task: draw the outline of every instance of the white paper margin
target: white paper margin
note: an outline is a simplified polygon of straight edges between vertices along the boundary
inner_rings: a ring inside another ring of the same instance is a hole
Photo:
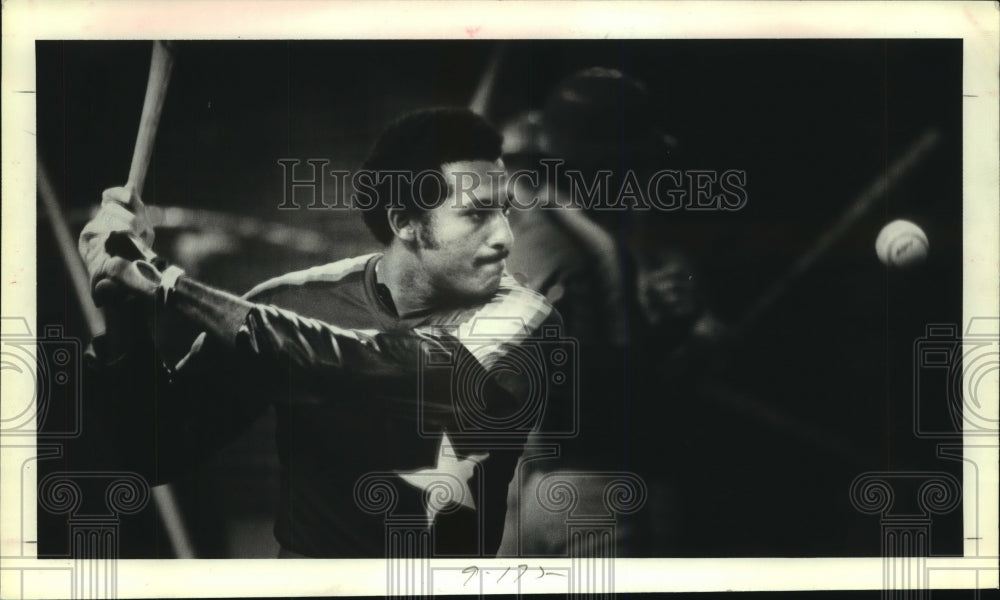
[[[1000,68],[997,3],[987,2],[515,2],[388,3],[248,1],[41,2],[9,0],[3,4],[2,140],[2,312],[35,321],[35,166],[34,42],[38,39],[169,39],[524,38],[962,38],[964,42],[964,284],[963,329],[972,317],[998,315],[1000,253],[1000,177],[998,173],[998,74]],[[116,568],[118,597],[373,595],[386,594],[386,562],[381,560],[120,560]],[[879,558],[616,559],[615,592],[880,589],[884,561]],[[5,598],[57,598],[71,595],[73,569],[85,566],[71,560],[37,560],[21,529],[33,532],[35,514],[33,470],[34,438],[20,437],[0,448],[0,594]],[[998,439],[994,437],[965,438],[965,558],[927,558],[928,582],[935,588],[998,587]],[[460,585],[465,576],[447,577],[469,561],[434,560],[435,594],[470,593]],[[566,592],[561,578],[543,578],[528,586],[532,576],[524,576],[522,590],[488,586],[483,593]],[[531,564],[553,569],[565,568],[569,559],[531,560]],[[492,559],[478,566],[500,570],[524,561]],[[985,398],[1000,396],[995,379],[978,388]],[[4,375],[3,395],[23,393]],[[997,419],[996,403],[989,410],[983,417]],[[973,495],[967,484],[978,477]]]

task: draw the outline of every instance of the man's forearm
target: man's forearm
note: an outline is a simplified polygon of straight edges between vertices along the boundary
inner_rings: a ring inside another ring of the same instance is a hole
[[[363,332],[342,328],[269,305],[254,303],[226,292],[212,288],[187,277],[180,277],[166,296],[166,306],[227,347],[263,357],[276,359],[285,368],[291,367],[301,373],[323,376],[362,373],[369,376],[383,375],[390,377],[399,373],[415,373],[418,367],[418,350],[425,337],[415,335],[371,335]]]
[[[180,277],[165,299],[167,308],[175,311],[188,320],[196,327],[205,331],[215,339],[221,342],[227,347],[233,347],[250,311],[254,308],[254,304],[230,293],[212,288],[187,277]]]
[[[175,311],[250,363],[246,379],[277,377],[287,386],[318,389],[328,392],[331,379],[343,384],[362,386],[369,395],[412,399],[423,380],[421,402],[426,410],[450,412],[458,407],[451,396],[464,391],[453,389],[455,373],[449,369],[421,369],[427,361],[421,359],[432,351],[452,353],[456,369],[481,385],[483,410],[500,415],[515,413],[529,393],[520,377],[502,369],[488,370],[455,338],[444,332],[433,335],[416,331],[372,333],[343,328],[270,305],[254,303],[186,278],[180,278],[166,297],[168,310]]]

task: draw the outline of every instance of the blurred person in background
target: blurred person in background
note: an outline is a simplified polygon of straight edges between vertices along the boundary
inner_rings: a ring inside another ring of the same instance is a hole
[[[616,244],[609,234],[580,210],[553,196],[560,193],[558,186],[546,181],[540,161],[553,158],[544,148],[541,116],[535,111],[516,116],[503,127],[504,162],[511,176],[511,187],[516,201],[509,220],[516,240],[508,260],[508,271],[526,286],[544,295],[563,316],[566,335],[578,340],[580,351],[580,416],[577,435],[571,440],[559,439],[560,456],[557,460],[528,450],[521,467],[519,484],[511,487],[507,526],[501,552],[506,555],[559,555],[568,552],[563,515],[548,513],[536,502],[539,485],[544,476],[560,469],[609,469],[620,463],[619,446],[607,443],[607,436],[618,428],[620,408],[603,389],[621,385],[620,363],[627,335],[622,303],[625,297]],[[600,488],[579,489],[583,505],[601,503]],[[541,433],[531,439],[538,444],[552,443]]]
[[[647,370],[660,366],[646,357],[667,357],[669,346],[679,344],[681,334],[673,329],[675,309],[679,309],[672,278],[657,259],[648,260],[632,246],[637,217],[628,210],[585,209],[587,201],[575,196],[565,173],[575,171],[585,183],[597,181],[602,172],[608,181],[596,203],[613,204],[618,189],[630,174],[642,183],[658,167],[662,167],[675,143],[656,126],[653,103],[643,83],[614,69],[594,67],[571,74],[555,86],[541,111],[522,113],[503,127],[505,163],[511,172],[529,172],[535,177],[512,177],[518,210],[512,211],[511,226],[518,241],[508,263],[511,273],[547,297],[564,315],[567,335],[579,339],[581,362],[581,403],[578,435],[570,440],[560,440],[561,457],[524,462],[519,499],[511,498],[511,506],[520,505],[520,523],[513,523],[511,510],[503,550],[510,553],[561,555],[574,550],[567,547],[565,515],[546,512],[535,498],[543,476],[560,471],[637,471],[656,492],[662,477],[646,439],[659,437],[645,417],[660,416],[659,382]],[[663,541],[655,539],[665,530],[665,503],[657,496],[639,516],[623,521],[617,542],[623,553],[643,552]],[[600,512],[602,486],[584,482],[577,490],[581,511]],[[561,170],[553,180],[552,160],[560,161]]]

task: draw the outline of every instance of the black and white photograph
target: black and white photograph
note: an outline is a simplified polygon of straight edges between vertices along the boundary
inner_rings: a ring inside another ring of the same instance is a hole
[[[976,169],[997,147],[970,147],[971,140],[996,139],[995,114],[973,138],[970,102],[996,103],[997,72],[982,82],[980,65],[997,65],[996,52],[969,60],[973,41],[950,33],[732,35],[654,35],[592,24],[585,34],[511,36],[489,31],[489,21],[457,20],[454,35],[150,35],[42,35],[18,47],[32,56],[32,88],[4,85],[4,97],[33,102],[35,117],[3,131],[31,145],[37,203],[20,218],[15,246],[4,217],[4,286],[17,285],[12,260],[35,264],[31,310],[3,309],[3,379],[20,381],[32,393],[3,396],[5,480],[24,483],[16,556],[41,564],[115,563],[112,580],[73,571],[65,584],[111,598],[132,560],[183,570],[223,558],[232,577],[258,563],[277,573],[330,559],[385,559],[373,594],[656,591],[674,588],[662,582],[629,585],[631,559],[696,559],[706,574],[737,559],[816,559],[850,573],[849,563],[818,559],[866,559],[866,598],[882,587],[965,588],[963,598],[996,585],[997,309],[997,193]],[[802,589],[792,576],[767,584],[704,586],[702,591]],[[996,13],[958,2],[956,10],[996,34]],[[525,10],[525,31],[542,31],[551,12]],[[288,594],[339,593],[301,580]],[[949,560],[974,562],[951,580]],[[15,597],[34,597],[21,573]]]

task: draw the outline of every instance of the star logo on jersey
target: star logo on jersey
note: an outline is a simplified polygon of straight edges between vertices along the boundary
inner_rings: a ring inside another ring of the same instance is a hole
[[[453,504],[467,507],[476,510],[472,492],[469,485],[476,466],[489,458],[489,453],[471,454],[464,458],[460,458],[455,451],[447,434],[443,432],[435,467],[398,474],[402,479],[425,493],[428,526],[432,525],[438,513],[445,512],[447,507]]]

